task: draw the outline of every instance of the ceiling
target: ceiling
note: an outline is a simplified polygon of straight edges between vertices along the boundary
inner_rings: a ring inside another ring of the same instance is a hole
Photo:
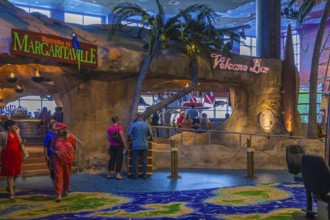
[[[255,36],[256,0],[159,0],[168,14],[174,14],[192,4],[206,4],[216,11],[218,16],[216,21],[218,26],[225,27],[230,27],[244,25],[251,25],[251,29],[245,31],[248,36]],[[8,0],[13,3],[21,5],[39,7],[52,8],[74,12],[89,14],[101,14],[105,15],[110,14],[113,7],[118,4],[126,2],[135,3],[139,5],[147,11],[152,12],[156,12],[157,10],[156,1],[152,0],[64,0],[60,1],[56,0]],[[323,0],[322,3],[314,7],[313,13],[306,19],[306,23],[318,23],[325,4]],[[288,23],[292,25],[294,30],[296,23],[295,19],[289,19],[283,14],[281,23],[282,32],[286,31]],[[288,5],[289,0],[281,0],[282,4],[281,7],[283,11]],[[297,6],[295,5],[292,10],[298,10]]]

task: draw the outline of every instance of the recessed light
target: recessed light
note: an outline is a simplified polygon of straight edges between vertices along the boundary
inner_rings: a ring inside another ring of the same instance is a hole
[[[169,1],[168,4],[173,5],[177,5],[181,3],[179,1],[171,0],[173,1]]]

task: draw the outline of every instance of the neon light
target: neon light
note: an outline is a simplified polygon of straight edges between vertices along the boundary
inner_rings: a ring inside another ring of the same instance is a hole
[[[231,62],[231,58],[229,58],[225,57],[220,54],[216,54],[212,53],[210,57],[214,58],[213,69],[216,69],[217,67],[222,70],[227,70],[243,72],[250,71],[248,72],[259,73],[267,73],[270,69],[267,67],[261,66],[261,59],[253,59],[253,64],[250,68],[248,65],[242,64],[236,64]]]

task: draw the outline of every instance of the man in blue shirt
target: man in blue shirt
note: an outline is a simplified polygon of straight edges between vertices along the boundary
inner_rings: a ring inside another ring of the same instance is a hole
[[[138,162],[139,156],[141,156],[142,162],[142,177],[143,179],[147,179],[147,162],[148,140],[148,136],[152,141],[152,132],[150,126],[144,120],[143,114],[141,112],[137,113],[137,121],[132,124],[129,130],[129,132],[128,136],[132,139],[132,174],[131,178],[133,179],[137,179],[138,170]]]
[[[187,113],[190,117],[190,118],[192,121],[193,125],[197,123],[199,123],[199,116],[198,112],[195,108],[195,105],[193,104],[192,103],[191,107],[187,112]]]

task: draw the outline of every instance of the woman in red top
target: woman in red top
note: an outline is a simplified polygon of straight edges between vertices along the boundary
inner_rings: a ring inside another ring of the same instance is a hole
[[[57,195],[56,202],[60,202],[62,199],[62,192],[64,189],[64,197],[68,195],[71,169],[74,158],[74,155],[77,150],[76,143],[76,139],[70,134],[66,131],[67,127],[65,123],[57,123],[54,129],[58,132],[58,136],[54,137],[51,149],[53,153],[54,173],[54,187]]]
[[[5,131],[1,132],[0,137],[0,142],[1,146],[0,151],[1,159],[0,163],[1,169],[0,176],[7,176],[7,181],[9,193],[9,198],[14,200],[14,192],[13,188],[14,182],[14,178],[18,176],[21,172],[22,156],[21,151],[21,147],[20,145],[24,144],[21,139],[18,133],[18,128],[15,122],[11,120],[7,120],[4,125]]]
[[[127,149],[127,147],[123,131],[123,129],[119,124],[120,120],[118,116],[113,116],[112,119],[113,124],[108,127],[107,132],[107,138],[110,144],[109,149],[110,147],[110,157],[108,165],[108,174],[107,178],[109,179],[113,177],[114,172],[116,172],[116,179],[120,180],[123,179],[121,173],[123,161],[123,154]]]

